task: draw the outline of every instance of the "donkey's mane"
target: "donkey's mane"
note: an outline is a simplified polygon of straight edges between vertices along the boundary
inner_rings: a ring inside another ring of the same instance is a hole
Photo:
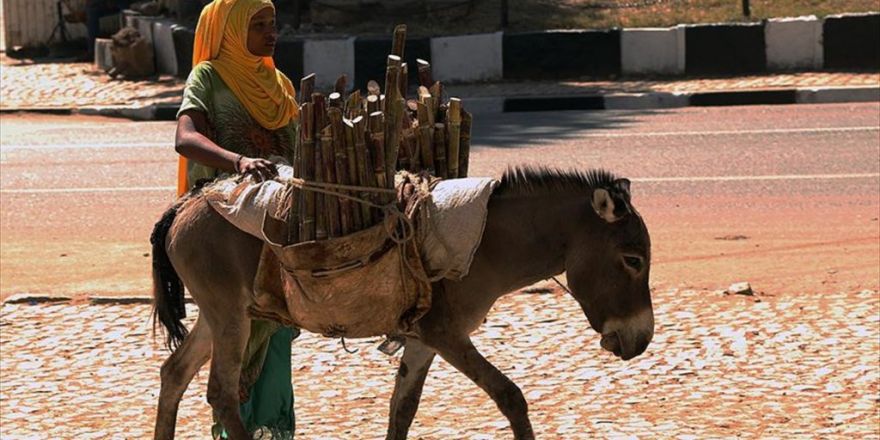
[[[548,167],[518,166],[507,169],[503,175],[500,184],[495,191],[495,195],[503,195],[526,194],[565,191],[586,191],[591,189],[611,187],[618,178],[610,172],[602,169],[593,169],[585,171],[573,170],[564,170]]]

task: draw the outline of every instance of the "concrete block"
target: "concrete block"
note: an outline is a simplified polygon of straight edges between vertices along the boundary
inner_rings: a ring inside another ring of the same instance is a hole
[[[431,42],[432,72],[435,79],[443,81],[458,82],[478,81],[500,79],[503,75],[503,32],[496,33],[432,38]]]
[[[602,31],[558,31],[532,32],[516,34],[505,34],[503,38],[503,67],[505,79],[537,79],[568,78],[584,76],[605,76],[619,74],[621,65],[620,48],[620,31],[615,29]]]
[[[880,102],[880,88],[873,86],[865,86],[863,87],[801,89],[797,91],[797,102],[802,104],[806,103],[810,104],[827,103],[866,102]]]
[[[875,69],[880,68],[880,13],[868,13],[864,14],[844,14],[825,17],[823,31],[824,67],[834,69]]]
[[[622,72],[626,74],[683,74],[685,69],[685,31],[682,25],[670,28],[645,28],[623,29],[621,36],[621,64]]]
[[[823,65],[822,32],[822,22],[816,16],[806,16],[804,17],[771,19],[766,22],[765,29],[765,37],[767,66],[769,70],[804,69],[821,69]]]
[[[153,43],[153,24],[160,20],[160,18],[140,16],[136,16],[133,20],[136,29],[138,30],[142,37],[146,38],[148,42]]]
[[[696,25],[685,26],[686,68],[686,73],[699,75],[706,74],[732,74],[753,73],[766,71],[766,48],[764,36],[763,23],[748,23],[736,24],[724,23],[722,24]]]
[[[692,106],[726,106],[749,105],[768,105],[795,104],[797,101],[797,94],[795,89],[783,89],[779,90],[748,90],[717,92],[698,92],[690,94],[689,104]]]
[[[689,96],[685,93],[673,93],[657,92],[655,93],[612,94],[605,95],[605,109],[612,110],[630,110],[654,108],[674,108],[685,107],[689,105]]]
[[[137,18],[141,17],[141,14],[137,12],[132,10],[127,9],[122,11],[122,22],[125,27],[132,27],[136,29],[138,28],[137,22]]]
[[[95,65],[100,69],[106,71],[113,67],[113,62],[111,49],[112,45],[112,39],[106,38],[97,38],[95,41]]]
[[[341,74],[347,74],[350,83],[354,83],[355,73],[355,37],[341,39],[315,40],[308,40],[304,42],[303,65],[303,76],[312,73],[316,73],[316,89],[331,89]]]
[[[152,30],[154,51],[156,59],[156,65],[158,73],[162,74],[177,75],[178,71],[178,65],[176,56],[172,31],[173,21],[167,19],[155,21],[152,25]]]
[[[177,73],[178,77],[186,78],[192,70],[192,65],[193,49],[195,34],[194,30],[180,25],[171,25],[172,35],[174,43],[175,55],[177,63]]]

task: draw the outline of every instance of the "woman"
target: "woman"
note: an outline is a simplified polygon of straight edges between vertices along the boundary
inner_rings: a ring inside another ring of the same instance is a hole
[[[197,180],[232,173],[250,174],[258,180],[269,179],[278,172],[267,158],[273,155],[292,158],[298,118],[298,106],[294,99],[295,91],[289,79],[275,68],[272,58],[277,37],[274,6],[270,0],[214,0],[203,9],[196,30],[192,71],[187,82],[178,118],[176,149],[181,156],[178,175],[178,192],[183,195]],[[292,438],[294,429],[293,398],[291,379],[291,342],[300,332],[269,321],[253,320],[242,367],[241,382],[242,403],[240,410],[245,427],[249,432],[270,431],[273,439]],[[225,437],[221,426],[215,424],[212,432],[215,437]]]

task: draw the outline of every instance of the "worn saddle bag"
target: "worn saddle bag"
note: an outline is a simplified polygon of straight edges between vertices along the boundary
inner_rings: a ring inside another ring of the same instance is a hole
[[[389,233],[394,227],[386,222],[342,237],[283,246],[270,239],[272,229],[284,231],[286,226],[268,224],[277,221],[267,216],[263,228],[266,239],[255,283],[255,303],[251,310],[252,315],[273,319],[325,336],[355,338],[407,333],[418,319],[430,308],[431,289],[414,240],[394,240]],[[284,298],[284,305],[280,304],[279,298]]]

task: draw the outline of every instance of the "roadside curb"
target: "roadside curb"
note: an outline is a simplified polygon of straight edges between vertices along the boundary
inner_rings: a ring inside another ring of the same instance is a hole
[[[557,96],[461,97],[469,111],[473,114],[578,110],[637,110],[675,108],[694,106],[782,105],[787,104],[809,104],[863,102],[880,102],[880,86],[861,86],[857,87],[838,87],[761,89],[729,91],[695,92],[663,92],[590,94]],[[33,113],[94,115],[125,118],[137,121],[175,121],[179,104],[151,104],[144,106],[91,106],[75,108],[1,108],[0,113],[14,113],[18,112]]]
[[[867,87],[764,89],[733,91],[703,92],[663,92],[599,94],[575,96],[526,97],[498,98],[502,112],[558,111],[563,110],[629,110],[675,108],[693,106],[722,106],[806,104],[860,102],[880,102],[880,87],[870,86]],[[478,108],[489,107],[484,100]],[[463,97],[465,103],[471,102]]]

